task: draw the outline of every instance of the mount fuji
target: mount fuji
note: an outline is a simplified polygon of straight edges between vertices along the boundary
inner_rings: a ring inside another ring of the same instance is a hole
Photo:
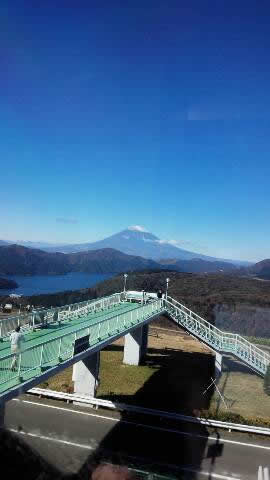
[[[162,240],[153,234],[147,231],[142,227],[138,225],[131,226],[124,230],[111,236],[99,241],[88,243],[57,246],[43,248],[44,251],[51,252],[73,253],[91,250],[95,250],[107,248],[112,248],[120,251],[126,254],[131,255],[139,256],[157,261],[161,260],[183,260],[200,259],[208,261],[225,261],[238,265],[248,265],[250,262],[243,262],[235,260],[225,260],[189,251],[176,246],[167,241]]]

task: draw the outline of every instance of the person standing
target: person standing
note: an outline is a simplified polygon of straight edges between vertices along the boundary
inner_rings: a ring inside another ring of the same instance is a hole
[[[15,370],[16,366],[17,368],[17,363],[18,357],[21,351],[22,344],[24,341],[24,337],[22,333],[20,333],[20,326],[18,326],[15,330],[15,331],[11,333],[10,337],[11,347],[11,353],[13,353],[14,354],[11,366],[11,370]]]

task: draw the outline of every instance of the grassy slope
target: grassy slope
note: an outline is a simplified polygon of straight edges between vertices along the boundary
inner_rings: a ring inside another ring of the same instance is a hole
[[[220,399],[219,395],[212,390],[210,396],[204,396],[203,392],[210,382],[213,366],[213,358],[205,346],[186,334],[170,334],[158,329],[158,338],[152,334],[149,338],[149,350],[144,364],[138,367],[123,365],[123,349],[120,341],[110,347],[101,353],[100,385],[96,396],[116,401],[191,414],[200,413],[204,415],[231,421],[270,426],[270,398],[263,392],[263,380],[239,362],[228,358],[224,361],[224,371],[218,385],[224,397],[227,408]],[[50,379],[44,386],[54,390],[73,391],[72,374],[72,367]]]

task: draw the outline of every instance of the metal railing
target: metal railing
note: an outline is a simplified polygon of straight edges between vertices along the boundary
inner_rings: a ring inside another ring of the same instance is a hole
[[[110,296],[99,299],[94,299],[54,308],[34,310],[33,312],[0,320],[0,338],[2,339],[9,336],[14,331],[16,327],[20,326],[23,333],[55,322],[62,323],[60,322],[69,318],[79,317],[98,310],[108,308],[121,302],[124,298],[122,293],[117,293]]]
[[[128,301],[139,301],[143,303],[144,302],[155,300],[158,298],[156,293],[147,292],[143,291],[132,291],[128,290],[130,291],[123,292],[125,296],[125,300]]]
[[[4,391],[41,374],[44,371],[57,366],[75,356],[74,349],[76,340],[82,337],[89,336],[89,349],[101,342],[122,332],[123,334],[134,325],[134,326],[151,317],[156,313],[161,312],[164,308],[161,300],[157,300],[149,304],[135,308],[127,312],[116,314],[88,326],[84,326],[78,329],[75,326],[73,331],[42,343],[38,345],[27,348],[16,355],[16,369],[12,369],[14,358],[14,354],[10,354],[0,359],[0,390]]]
[[[184,327],[190,332],[202,340],[215,350],[228,353],[232,353],[249,365],[258,373],[264,375],[266,371],[267,367],[270,362],[270,355],[242,337],[238,334],[230,333],[222,331],[171,297],[168,296],[164,301],[165,307],[170,316],[180,325]]]
[[[177,412],[170,412],[136,405],[119,403],[120,402],[113,402],[109,400],[92,397],[84,394],[70,393],[62,392],[39,388],[29,389],[27,393],[59,400],[65,400],[68,402],[73,402],[85,404],[89,404],[98,408],[107,408],[122,411],[129,411],[134,413],[138,413],[170,419],[177,421],[181,421],[205,425],[209,427],[216,427],[231,430],[240,431],[270,436],[270,428],[265,427],[221,421],[210,418],[184,415]]]
[[[76,340],[89,335],[89,349],[107,339],[123,334],[131,328],[157,313],[163,313],[167,312],[174,321],[185,328],[192,334],[203,341],[216,351],[231,353],[241,359],[257,372],[264,376],[270,360],[270,355],[237,334],[228,333],[222,331],[169,296],[165,299],[151,299],[150,303],[144,305],[140,304],[135,308],[127,312],[121,313],[114,312],[106,318],[93,323],[93,315],[88,321],[87,316],[101,310],[107,310],[125,300],[125,294],[123,292],[96,300],[87,301],[58,308],[45,310],[32,314],[28,327],[26,320],[21,329],[32,329],[46,321],[47,323],[64,321],[82,316],[86,318],[83,324],[75,325],[71,331],[55,338],[27,348],[16,355],[12,354],[6,355],[0,359],[0,392],[5,391],[36,376],[49,369],[59,365],[75,356],[74,349]],[[21,317],[1,320],[2,333],[6,336],[18,325],[18,320],[22,321]],[[16,358],[16,370],[12,370]]]

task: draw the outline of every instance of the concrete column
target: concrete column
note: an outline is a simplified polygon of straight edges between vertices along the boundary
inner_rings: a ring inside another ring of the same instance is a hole
[[[90,355],[83,360],[76,363],[73,367],[73,372],[72,379],[74,383],[74,393],[79,394],[85,395],[91,397],[95,397],[98,384],[99,375],[100,355],[100,351]]]
[[[4,427],[4,423],[5,411],[5,404],[4,402],[0,402],[0,429]]]
[[[149,324],[145,324],[142,328],[142,338],[141,355],[142,357],[146,356],[148,345],[148,338]]]
[[[217,379],[221,376],[222,372],[222,361],[223,359],[222,354],[221,354],[217,352],[215,354],[215,378]]]
[[[146,325],[137,328],[125,336],[124,353],[123,363],[131,365],[139,365],[141,358],[146,352],[147,347],[147,343],[148,325]]]

